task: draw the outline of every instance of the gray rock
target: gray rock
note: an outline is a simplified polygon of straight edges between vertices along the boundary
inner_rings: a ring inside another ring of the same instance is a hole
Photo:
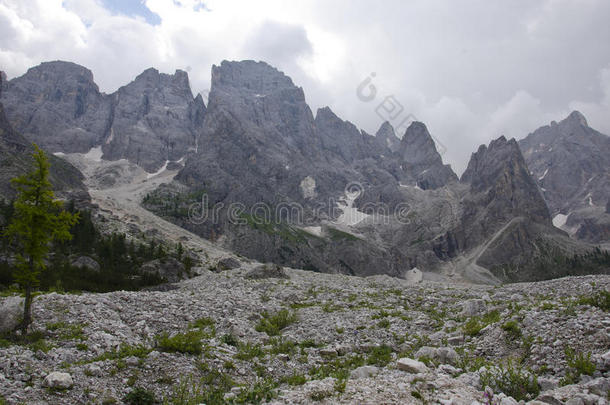
[[[590,392],[596,395],[603,397],[607,396],[610,391],[610,378],[606,378],[600,377],[586,383],[585,386]]]
[[[477,316],[481,315],[485,313],[487,309],[487,307],[484,300],[478,299],[472,299],[464,302],[463,304],[462,315],[470,317]]]
[[[374,376],[378,374],[379,372],[379,368],[375,366],[362,366],[353,370],[350,374],[350,378],[352,379],[369,378]]]
[[[540,395],[536,400],[546,404],[555,405],[561,405],[564,403],[551,395]]]
[[[417,268],[413,268],[405,273],[404,277],[407,282],[411,284],[415,284],[420,283],[423,279],[423,273]]]
[[[219,260],[216,267],[217,271],[222,271],[234,269],[241,267],[241,262],[238,260],[232,257],[226,257],[228,258],[223,258]]]
[[[397,361],[397,368],[400,370],[415,374],[420,373],[425,373],[429,371],[426,365],[419,361],[413,359],[407,358],[402,358]]]
[[[186,276],[184,264],[171,257],[169,257],[162,259],[157,259],[143,264],[140,269],[141,273],[152,275],[157,275],[168,282],[177,282]]]
[[[438,347],[440,348],[425,346],[418,350],[415,354],[415,358],[426,358],[437,361],[442,364],[446,364],[455,365],[460,357],[455,350],[451,348],[447,347]]]
[[[17,328],[23,318],[23,312],[24,298],[17,296],[11,296],[1,300],[0,306],[0,333],[11,332]]]
[[[272,263],[268,263],[259,266],[253,269],[244,276],[249,279],[261,279],[272,278],[289,279],[289,277],[286,273],[281,266]]]
[[[539,377],[538,380],[539,385],[541,390],[543,391],[547,391],[556,389],[559,385],[559,380],[554,378],[544,377]]]
[[[72,261],[71,265],[79,268],[83,267],[90,270],[97,272],[101,271],[100,270],[100,266],[99,263],[90,257],[88,256],[81,256]]]
[[[46,376],[43,381],[43,386],[55,389],[68,389],[72,387],[74,383],[72,377],[69,373],[61,372],[52,372]]]
[[[103,372],[100,366],[94,363],[91,363],[86,365],[84,369],[84,373],[89,376],[101,377],[103,374]]]

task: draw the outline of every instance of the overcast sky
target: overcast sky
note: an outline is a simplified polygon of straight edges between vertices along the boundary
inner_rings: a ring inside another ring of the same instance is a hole
[[[476,146],[499,136],[522,138],[541,125],[564,118],[574,108],[585,114],[591,126],[609,135],[610,129],[610,0],[431,0],[397,1],[317,0],[305,1],[195,0],[0,0],[0,68],[11,78],[22,74],[30,67],[49,60],[68,60],[90,67],[101,90],[109,93],[132,80],[139,73],[150,66],[171,74],[177,69],[188,70],[194,94],[209,89],[210,67],[222,60],[263,59],[291,76],[296,84],[303,87],[312,110],[328,105],[342,118],[373,134],[386,117],[396,127],[411,116],[426,123],[443,153],[443,159],[460,174]]]

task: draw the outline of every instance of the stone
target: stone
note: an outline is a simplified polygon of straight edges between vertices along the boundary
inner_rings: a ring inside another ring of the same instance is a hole
[[[216,266],[216,270],[218,271],[222,271],[235,269],[241,267],[241,262],[238,260],[232,257],[227,257],[219,260]]]
[[[559,380],[554,378],[544,377],[542,376],[538,378],[538,381],[541,391],[545,391],[552,390],[556,389],[559,385]]]
[[[350,378],[352,379],[369,378],[378,374],[379,372],[379,368],[375,366],[362,366],[353,370],[350,374]]]
[[[546,394],[544,395],[540,395],[537,399],[537,401],[539,401],[545,404],[554,405],[561,405],[564,403],[553,396],[553,395]]]
[[[610,351],[606,351],[601,357],[601,361],[600,361],[602,369],[605,371],[610,370]]]
[[[98,364],[92,363],[85,365],[84,371],[85,375],[98,377],[102,376],[103,372],[101,368]]]
[[[268,263],[259,266],[253,269],[244,276],[249,279],[265,279],[270,278],[289,279],[289,277],[286,273],[281,266],[272,263]]]
[[[485,302],[481,299],[472,299],[464,302],[463,304],[462,315],[470,317],[477,316],[481,315],[486,312],[486,306]]]
[[[321,348],[319,352],[321,356],[326,357],[336,357],[338,354],[337,350],[333,348]]]
[[[143,264],[140,269],[143,273],[150,275],[157,275],[166,281],[171,283],[179,281],[186,276],[184,264],[172,257],[167,257],[162,259],[156,259]]]
[[[100,267],[99,263],[90,257],[88,256],[80,256],[71,262],[72,267],[85,268],[91,270],[95,272],[99,272],[100,271]]]
[[[420,283],[423,279],[423,273],[417,268],[413,268],[405,273],[404,277],[407,282],[411,284],[415,284]]]
[[[46,376],[43,381],[43,386],[48,387],[54,389],[70,389],[73,385],[73,381],[72,377],[69,373],[61,372],[52,372]]]
[[[24,298],[17,296],[11,296],[3,299],[0,303],[0,332],[5,333],[14,331],[19,326],[21,321],[23,318],[23,312]]]
[[[415,374],[428,372],[428,367],[423,363],[419,361],[409,358],[402,358],[397,361],[397,368],[400,370],[405,371],[409,373],[415,373]]]
[[[610,378],[605,378],[601,377],[592,380],[586,383],[585,387],[592,393],[599,396],[604,397],[610,392]]]

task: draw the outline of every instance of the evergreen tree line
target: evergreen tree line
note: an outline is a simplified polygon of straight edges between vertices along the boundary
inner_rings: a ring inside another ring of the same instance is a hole
[[[193,264],[191,258],[186,254],[181,243],[170,249],[154,240],[145,243],[128,241],[125,234],[115,233],[105,236],[96,228],[89,210],[77,210],[71,200],[64,209],[71,213],[78,213],[79,221],[70,228],[71,239],[61,242],[53,242],[45,268],[40,275],[39,290],[108,292],[118,290],[136,290],[148,286],[157,285],[165,281],[158,276],[140,272],[141,265],[151,260],[172,257],[184,263],[188,273]],[[15,283],[15,266],[11,262],[14,250],[9,238],[4,233],[14,216],[14,202],[0,199],[0,288],[6,288]],[[70,264],[79,256],[89,256],[99,263],[101,270],[97,271],[83,267],[78,268]]]

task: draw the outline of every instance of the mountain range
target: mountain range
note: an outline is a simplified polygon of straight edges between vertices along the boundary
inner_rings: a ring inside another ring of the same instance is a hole
[[[581,260],[610,242],[610,138],[589,127],[583,115],[575,111],[562,121],[538,129],[519,141],[500,137],[477,149],[460,178],[444,163],[425,124],[415,121],[400,135],[386,121],[373,136],[361,130],[326,107],[313,112],[306,102],[304,92],[286,75],[262,61],[225,62],[212,68],[212,81],[207,107],[200,95],[193,96],[186,71],[168,75],[150,68],[111,95],[100,92],[89,69],[67,62],[47,62],[30,69],[24,75],[2,83],[1,103],[12,128],[2,131],[2,145],[26,138],[58,156],[78,153],[113,161],[124,159],[153,175],[169,170],[177,172],[172,181],[161,185],[142,202],[148,210],[244,256],[313,271],[359,275],[385,274],[403,276],[415,266],[433,277],[485,282],[540,280],[570,274],[610,271],[607,266]],[[3,159],[4,166],[17,164]]]

